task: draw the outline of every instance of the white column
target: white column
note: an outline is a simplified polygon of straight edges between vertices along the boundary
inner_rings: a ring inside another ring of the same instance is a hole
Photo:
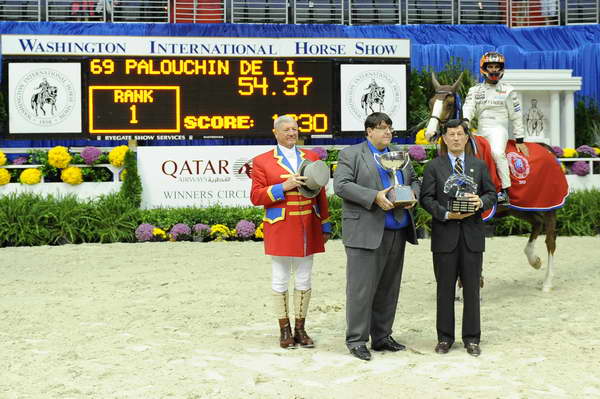
[[[562,147],[573,148],[575,147],[575,119],[574,115],[575,111],[574,100],[574,91],[566,91],[564,97],[563,111],[564,124],[563,122],[564,128],[561,133],[561,139]]]
[[[560,131],[561,127],[560,120],[560,97],[558,91],[552,91],[550,97],[551,101],[550,106],[550,110],[551,110],[549,118],[550,126],[549,139],[550,137],[550,145],[555,146],[564,146],[561,142]]]

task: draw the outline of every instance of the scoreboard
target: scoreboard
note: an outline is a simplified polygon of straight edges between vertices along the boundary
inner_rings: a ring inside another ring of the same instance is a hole
[[[3,138],[53,138],[180,139],[226,137],[272,137],[273,120],[286,113],[297,119],[300,134],[312,136],[361,134],[363,117],[374,111],[392,112],[396,130],[405,130],[409,46],[407,40],[329,39],[219,38],[162,38],[110,37],[29,36],[5,35],[2,39],[2,89],[8,99],[9,122]]]

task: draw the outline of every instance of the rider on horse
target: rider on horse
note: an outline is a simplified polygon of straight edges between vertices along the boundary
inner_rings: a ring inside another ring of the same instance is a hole
[[[463,117],[468,121],[478,117],[478,134],[484,137],[489,141],[503,189],[498,195],[498,203],[509,203],[508,190],[511,185],[508,162],[505,153],[508,137],[509,118],[512,123],[517,150],[525,155],[529,156],[528,148],[524,142],[524,133],[521,106],[518,98],[512,86],[500,82],[504,73],[505,56],[496,52],[486,52],[480,60],[480,71],[486,81],[470,88],[463,107]]]

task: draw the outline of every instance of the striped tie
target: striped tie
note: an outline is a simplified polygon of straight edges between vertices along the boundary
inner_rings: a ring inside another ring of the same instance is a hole
[[[457,174],[463,174],[464,170],[463,169],[462,161],[460,158],[456,158],[454,169],[454,172]]]

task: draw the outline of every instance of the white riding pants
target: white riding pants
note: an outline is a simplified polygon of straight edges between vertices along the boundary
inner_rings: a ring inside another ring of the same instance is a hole
[[[303,257],[277,256],[271,256],[272,260],[272,288],[274,291],[282,293],[288,291],[290,278],[292,271],[295,275],[295,289],[303,291],[307,290],[311,288],[311,274],[313,262],[313,255]]]
[[[501,127],[497,127],[493,128],[487,128],[479,130],[478,134],[486,138],[490,145],[493,159],[494,159],[496,165],[503,189],[505,189],[511,186],[509,167],[505,152],[508,139],[508,134],[507,130]]]

